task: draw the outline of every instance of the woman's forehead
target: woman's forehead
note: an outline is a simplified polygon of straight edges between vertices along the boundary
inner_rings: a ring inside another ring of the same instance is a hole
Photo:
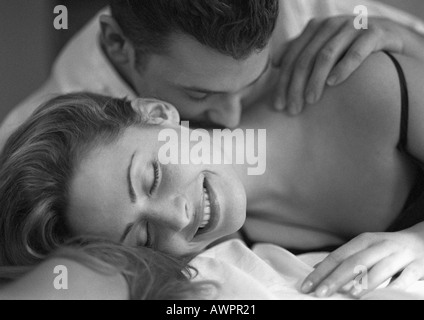
[[[117,229],[120,230],[120,226],[125,224],[128,219],[131,212],[126,192],[125,165],[127,154],[125,149],[119,147],[119,144],[113,144],[92,151],[81,163],[75,173],[70,185],[68,216],[72,229],[78,232],[96,233],[100,232],[109,235],[118,234]]]

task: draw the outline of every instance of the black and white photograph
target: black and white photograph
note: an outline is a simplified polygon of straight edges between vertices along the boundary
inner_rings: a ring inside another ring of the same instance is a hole
[[[424,300],[424,0],[0,0],[0,300],[146,300],[167,301],[150,305],[153,316],[195,318],[228,316],[261,317],[270,310],[265,301],[310,300]]]

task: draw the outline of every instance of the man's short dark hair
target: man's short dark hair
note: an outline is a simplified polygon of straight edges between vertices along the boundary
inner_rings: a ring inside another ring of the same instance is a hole
[[[161,54],[166,52],[169,37],[174,34],[181,33],[194,37],[200,43],[238,60],[245,59],[253,53],[262,51],[267,45],[275,28],[279,10],[279,0],[110,0],[112,15],[115,19],[128,39],[133,42],[139,54]]]

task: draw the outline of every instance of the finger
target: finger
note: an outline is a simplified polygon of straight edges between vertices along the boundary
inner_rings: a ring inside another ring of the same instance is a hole
[[[410,264],[406,267],[397,279],[392,282],[388,287],[392,289],[405,290],[409,288],[417,282],[424,279],[424,259],[421,259]]]
[[[305,100],[305,90],[318,54],[322,48],[333,36],[339,32],[341,25],[339,20],[329,20],[318,30],[313,38],[305,47],[298,57],[298,58],[295,62],[288,92],[288,107],[291,114],[298,114],[303,108]],[[329,58],[327,55],[325,58]]]
[[[316,290],[316,295],[319,297],[327,297],[332,295],[349,282],[365,275],[371,267],[392,253],[391,246],[384,244],[379,244],[358,253],[348,258],[338,266],[327,276],[323,278],[314,280],[318,283]]]
[[[322,22],[317,19],[311,19],[305,28],[299,36],[291,41],[286,43],[282,46],[283,50],[282,51],[280,47],[280,54],[274,55],[272,59],[273,66],[278,68],[282,66],[284,62],[288,59],[293,61],[297,58],[297,54],[302,51],[305,46],[315,35],[319,26]]]
[[[357,38],[358,34],[357,30],[349,23],[343,27],[338,34],[331,38],[321,49],[314,64],[312,73],[309,79],[305,92],[305,98],[307,103],[311,104],[315,103],[321,99],[329,75],[332,70],[337,64],[339,60]]]
[[[353,72],[357,70],[362,63],[375,51],[375,36],[372,34],[363,33],[365,34],[360,35],[356,42],[348,49],[346,53],[340,61],[335,67],[330,74],[328,78],[327,84],[331,86],[335,86],[345,81]]]
[[[294,40],[290,41],[288,41],[283,44],[277,51],[276,53],[271,56],[271,62],[273,67],[276,68],[280,68],[285,55],[289,49],[292,44]]]
[[[319,283],[332,272],[334,271],[337,266],[338,266],[349,257],[354,255],[368,248],[373,239],[369,235],[364,234],[356,238],[350,242],[336,250],[320,263],[316,269],[305,279],[302,285],[302,289],[301,289],[303,293],[309,293],[314,291]]]
[[[346,294],[351,292],[354,287],[355,283],[354,281],[350,281],[350,282],[341,288],[340,292]]]
[[[332,295],[338,291],[347,284],[352,281],[357,284],[361,282],[367,275],[368,270],[375,264],[386,257],[388,253],[379,246],[375,246],[359,253],[349,258],[339,266],[327,277],[320,283],[316,290],[316,295],[319,297],[327,297]]]
[[[404,269],[412,260],[404,254],[394,254],[382,260],[372,267],[368,274],[363,278],[361,283],[355,283],[355,285],[351,292],[354,297],[359,298],[367,293],[376,289],[380,286],[385,282]]]
[[[284,110],[287,104],[286,94],[288,86],[292,73],[293,66],[300,53],[304,48],[311,40],[314,36],[317,30],[319,23],[317,20],[311,20],[302,34],[288,45],[286,50],[282,56],[280,61],[278,61],[274,64],[280,69],[280,78],[277,84],[276,90],[275,107],[278,110]]]

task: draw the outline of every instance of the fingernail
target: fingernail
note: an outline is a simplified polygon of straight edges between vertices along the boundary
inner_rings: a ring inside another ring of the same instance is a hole
[[[342,292],[347,293],[351,292],[352,289],[354,284],[351,282],[346,285],[342,287]]]
[[[329,86],[333,86],[337,84],[337,76],[333,75],[329,77],[327,81],[327,83]]]
[[[316,101],[316,97],[314,93],[313,92],[309,92],[306,97],[306,100],[308,104],[314,104]]]
[[[327,297],[329,294],[329,288],[326,286],[323,286],[319,287],[316,291],[316,293],[317,297],[322,298]]]
[[[306,281],[303,285],[302,284],[301,291],[306,294],[311,292],[312,289],[314,285],[312,281]]]
[[[362,289],[358,288],[354,288],[353,290],[352,288],[351,295],[357,298],[360,296],[363,291]]]

